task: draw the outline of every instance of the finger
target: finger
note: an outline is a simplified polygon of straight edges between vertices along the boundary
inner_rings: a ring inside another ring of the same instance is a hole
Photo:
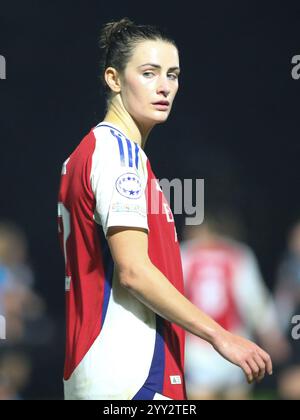
[[[260,369],[254,358],[254,356],[251,356],[247,361],[248,364],[251,370],[251,372],[253,376],[253,378],[257,379],[260,373]]]
[[[246,362],[242,362],[240,366],[243,370],[246,377],[248,383],[251,384],[253,381],[254,380],[251,368],[250,367]]]
[[[259,382],[264,378],[266,369],[266,364],[265,362],[259,354],[257,353],[254,357],[254,359],[259,368],[259,373],[257,379],[258,383]]]
[[[268,353],[260,349],[259,353],[261,357],[264,361],[266,365],[266,370],[270,376],[271,375],[273,374],[273,367],[271,358]]]

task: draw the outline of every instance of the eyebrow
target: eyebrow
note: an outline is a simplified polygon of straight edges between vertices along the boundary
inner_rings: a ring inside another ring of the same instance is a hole
[[[146,63],[144,64],[139,66],[138,68],[146,66],[150,66],[158,69],[161,69],[161,66],[157,64],[151,63]],[[173,66],[175,67],[171,67],[167,70],[169,71],[173,71],[176,70],[180,71],[180,68],[177,66]]]

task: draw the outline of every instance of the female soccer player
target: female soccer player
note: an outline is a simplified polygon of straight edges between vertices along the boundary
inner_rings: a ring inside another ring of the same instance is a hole
[[[126,18],[117,22],[105,24],[99,44],[103,50],[103,80],[107,95],[108,108],[104,120],[85,137],[63,166],[59,198],[59,229],[66,264],[67,333],[64,379],[65,399],[185,399],[184,370],[184,330],[196,335],[207,341],[224,357],[242,368],[250,382],[262,379],[266,372],[271,373],[272,365],[269,355],[253,343],[227,332],[184,297],[181,261],[173,215],[154,175],[149,161],[143,150],[147,139],[154,125],[167,121],[177,91],[180,68],[178,51],[174,41],[154,27],[137,25]]]

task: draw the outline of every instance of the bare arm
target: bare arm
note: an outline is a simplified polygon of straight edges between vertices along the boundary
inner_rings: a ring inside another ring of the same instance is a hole
[[[187,331],[207,341],[225,358],[243,369],[250,383],[255,379],[261,380],[267,371],[270,375],[272,371],[272,364],[269,355],[253,343],[240,337],[232,335],[194,305],[179,292],[169,281],[152,263],[148,255],[148,235],[143,229],[113,227],[108,230],[108,242],[118,273],[121,285],[130,291],[133,295],[156,313],[165,319],[178,325]]]

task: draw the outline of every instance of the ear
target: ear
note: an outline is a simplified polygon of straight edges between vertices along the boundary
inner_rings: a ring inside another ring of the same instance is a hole
[[[107,84],[113,92],[118,93],[121,91],[121,83],[120,78],[118,72],[115,68],[111,67],[108,67],[105,71],[104,77]]]

